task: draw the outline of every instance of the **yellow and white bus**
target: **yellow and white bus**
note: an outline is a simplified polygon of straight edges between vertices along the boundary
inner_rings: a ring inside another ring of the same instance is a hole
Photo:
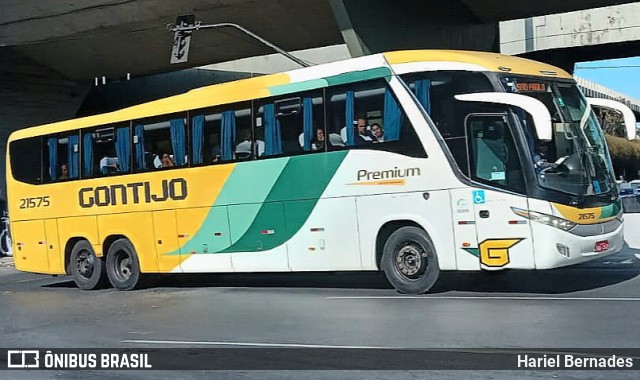
[[[200,272],[261,272],[383,270],[393,286],[405,293],[424,293],[434,284],[442,270],[544,269],[571,265],[618,252],[623,244],[621,208],[604,135],[589,105],[568,73],[546,64],[492,53],[423,50],[390,52],[196,89],[186,93],[104,114],[19,130],[10,135],[7,159],[8,200],[16,267],[21,271],[71,275],[81,289],[94,289],[108,281],[119,290],[138,288],[150,274]]]

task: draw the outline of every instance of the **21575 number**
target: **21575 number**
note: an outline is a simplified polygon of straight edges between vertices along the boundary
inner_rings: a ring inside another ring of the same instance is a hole
[[[41,207],[46,207],[50,206],[50,197],[48,196],[44,196],[40,197],[24,198],[20,199],[20,209],[36,208]]]

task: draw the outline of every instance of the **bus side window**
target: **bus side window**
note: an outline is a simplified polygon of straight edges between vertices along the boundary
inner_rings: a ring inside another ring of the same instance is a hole
[[[221,108],[206,110],[199,110],[191,111],[191,127],[190,132],[192,161],[193,165],[209,164],[235,160],[243,160],[252,158],[251,131],[251,111],[250,102],[241,104],[227,105]]]
[[[136,171],[145,171],[175,167],[186,166],[188,162],[187,149],[186,124],[187,122],[185,115],[181,114],[167,115],[142,120],[134,121],[133,126],[133,138],[134,162]]]
[[[78,132],[64,134],[45,137],[45,146],[43,159],[45,171],[45,182],[51,182],[62,181],[79,178],[79,152],[80,148],[79,141]]]
[[[42,154],[42,139],[40,136],[12,141],[9,145],[9,151],[11,166],[11,170],[14,178],[19,181],[34,184],[41,184],[43,159]]]
[[[310,92],[287,95],[281,98],[268,99],[256,106],[256,146],[258,150],[258,156],[260,156],[261,145],[264,144],[264,156],[294,155],[308,152],[325,151],[324,109],[323,100],[323,93],[319,90]]]
[[[328,149],[341,149],[345,146],[359,148],[388,151],[416,157],[426,157],[424,150],[415,132],[414,128],[392,90],[384,79],[362,83],[355,83],[330,89],[327,96],[328,102],[328,124],[327,129],[330,144]]]
[[[83,130],[81,135],[82,149],[81,159],[82,177],[89,178],[130,172],[131,167],[130,162],[130,129],[128,123],[123,123],[119,125],[103,126],[89,130]]]

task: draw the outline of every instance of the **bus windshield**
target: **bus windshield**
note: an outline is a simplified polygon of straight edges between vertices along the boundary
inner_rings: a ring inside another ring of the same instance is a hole
[[[508,92],[515,92],[536,98],[546,105],[552,117],[553,133],[551,141],[544,141],[537,138],[530,118],[520,114],[532,154],[538,183],[543,187],[579,196],[604,194],[612,191],[615,187],[615,180],[605,138],[596,117],[574,82],[565,81],[553,81],[514,76],[503,76],[500,81]]]

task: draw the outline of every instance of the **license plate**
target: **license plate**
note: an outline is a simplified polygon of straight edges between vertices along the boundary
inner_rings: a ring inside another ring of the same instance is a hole
[[[600,241],[595,243],[594,251],[597,252],[601,252],[605,251],[609,249],[609,243],[606,239],[605,241]]]

